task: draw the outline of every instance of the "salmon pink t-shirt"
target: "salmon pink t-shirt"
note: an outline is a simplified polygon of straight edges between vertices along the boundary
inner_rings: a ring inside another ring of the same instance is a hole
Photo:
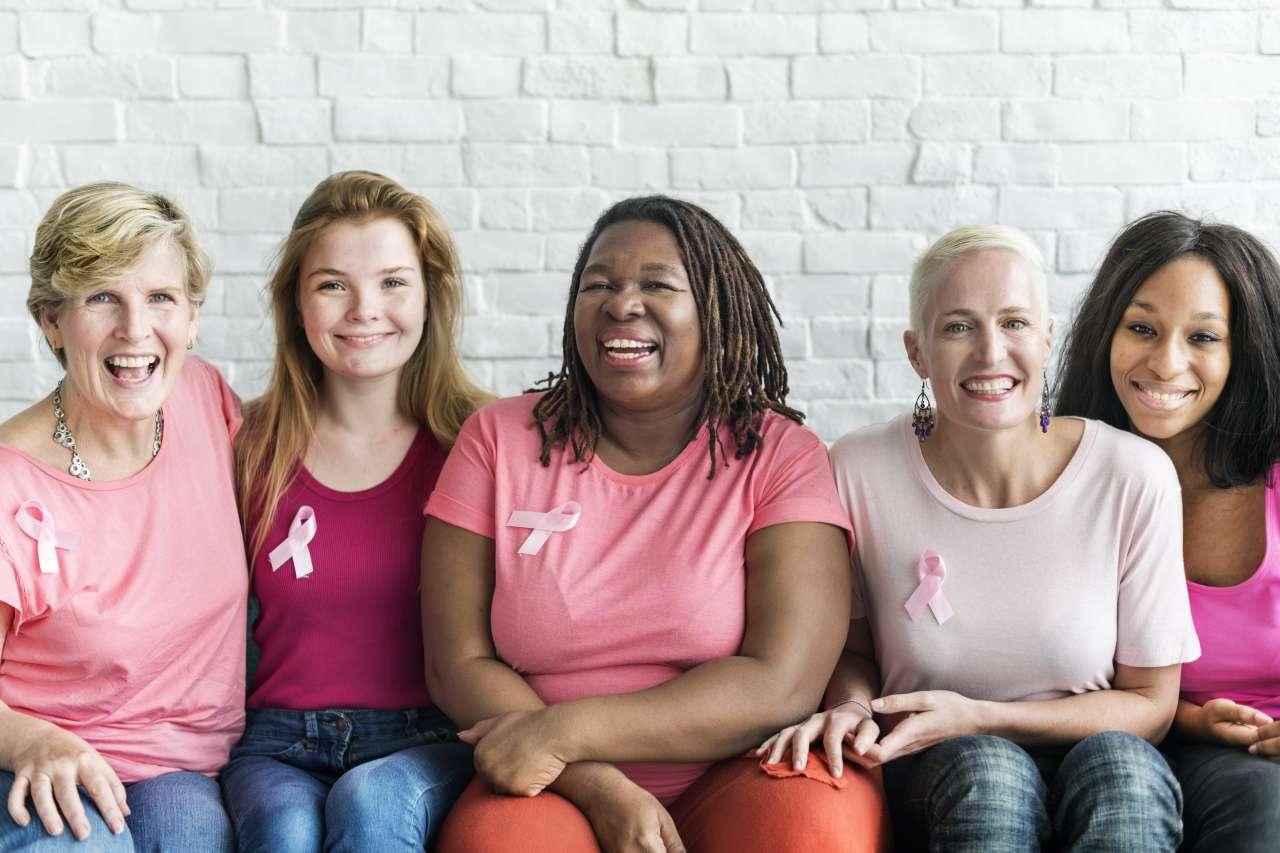
[[[1201,706],[1213,698],[1228,698],[1280,719],[1280,542],[1280,464],[1272,467],[1266,495],[1266,524],[1267,546],[1263,560],[1253,575],[1239,584],[1228,587],[1214,587],[1188,581],[1192,614],[1203,652],[1199,660],[1182,666],[1182,698]]]
[[[240,421],[238,402],[212,365],[189,357],[163,409],[164,431],[160,452],[144,469],[127,479],[86,483],[13,447],[0,444],[0,600],[15,612],[0,658],[0,699],[17,711],[45,720],[86,739],[127,784],[179,769],[213,775],[224,763],[243,726],[247,570],[233,490],[231,438]],[[75,550],[57,549],[57,572],[41,572],[36,542],[14,519],[19,507],[30,499],[41,502],[59,531],[80,537]]]
[[[631,476],[613,471],[597,457],[584,464],[562,450],[553,451],[549,468],[538,463],[541,442],[531,414],[538,395],[530,394],[492,402],[466,421],[424,511],[448,523],[495,540],[495,580],[490,626],[498,656],[524,677],[543,701],[552,704],[587,697],[637,691],[659,685],[706,661],[737,654],[745,631],[746,539],[758,529],[787,522],[819,522],[849,529],[837,498],[823,444],[810,430],[771,412],[764,418],[760,450],[740,460],[732,459],[733,440],[726,430],[720,436],[731,457],[710,480],[707,435],[702,430],[672,462],[653,474]],[[707,769],[708,764],[619,764],[623,772],[666,804],[674,800]],[[513,511],[547,513],[573,501],[581,510],[573,528],[549,533],[535,555],[518,554],[533,529],[507,524]]]

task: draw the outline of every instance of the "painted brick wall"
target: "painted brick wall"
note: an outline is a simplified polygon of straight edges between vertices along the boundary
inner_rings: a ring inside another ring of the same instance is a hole
[[[384,171],[426,195],[445,211],[462,248],[469,299],[463,348],[478,380],[503,393],[517,390],[554,365],[569,267],[590,221],[611,199],[656,189],[688,197],[710,208],[738,233],[768,276],[782,313],[794,395],[825,438],[907,407],[917,385],[901,354],[906,268],[927,241],[956,224],[998,220],[1031,230],[1053,263],[1053,311],[1065,320],[1109,236],[1129,217],[1168,206],[1234,221],[1275,243],[1280,236],[1280,0],[861,0],[0,0],[0,417],[47,393],[57,374],[23,308],[30,239],[41,212],[63,188],[111,177],[171,191],[191,210],[216,261],[217,278],[203,315],[199,352],[219,364],[243,395],[259,389],[271,343],[258,294],[267,258],[310,186],[330,171],[358,166]]]

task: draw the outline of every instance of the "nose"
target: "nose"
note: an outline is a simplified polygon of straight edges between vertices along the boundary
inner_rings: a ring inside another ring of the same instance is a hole
[[[139,301],[127,300],[121,307],[119,316],[118,335],[132,343],[141,342],[151,335],[151,320],[148,313],[146,304]]]
[[[379,292],[365,288],[353,288],[348,316],[349,320],[355,322],[367,322],[378,318],[380,310]]]
[[[1171,380],[1187,369],[1188,361],[1185,345],[1182,340],[1173,336],[1166,336],[1155,345],[1148,358],[1148,366],[1161,380]]]
[[[622,320],[643,315],[645,311],[641,291],[638,286],[628,284],[615,288],[609,295],[604,304],[604,309],[612,319]]]
[[[978,356],[983,364],[994,365],[998,364],[1004,360],[1007,351],[1006,342],[999,329],[985,325],[981,330],[978,345]]]

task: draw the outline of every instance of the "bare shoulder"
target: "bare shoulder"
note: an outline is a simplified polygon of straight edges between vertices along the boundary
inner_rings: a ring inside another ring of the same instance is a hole
[[[38,458],[44,459],[50,456],[50,448],[54,446],[50,438],[53,428],[53,418],[48,397],[33,404],[7,420],[0,422],[0,444],[5,444]]]

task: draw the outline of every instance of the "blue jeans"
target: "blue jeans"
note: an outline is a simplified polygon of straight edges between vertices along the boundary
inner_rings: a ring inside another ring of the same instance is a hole
[[[443,823],[447,811],[469,781],[473,771],[471,748],[456,739],[456,727],[437,709],[394,711],[350,710],[295,711],[249,710],[244,735],[222,773],[222,785],[241,851],[280,853],[327,851],[359,851],[363,853],[423,850]]]
[[[223,808],[217,782],[199,773],[180,771],[125,785],[130,814],[126,819],[126,830],[114,836],[89,798],[81,790],[81,800],[90,825],[90,836],[83,842],[77,842],[67,826],[59,836],[48,835],[28,799],[28,810],[33,818],[26,827],[17,827],[5,808],[0,808],[0,851],[75,851],[79,853],[160,853],[165,850],[186,853],[229,853],[235,849],[231,824]],[[14,781],[13,773],[0,772],[0,803],[6,799]]]
[[[1243,748],[1187,741],[1172,736],[1161,746],[1183,789],[1185,801],[1185,837],[1182,850],[1194,853],[1216,853],[1221,850],[1236,853],[1262,853],[1275,850],[1280,834],[1280,765],[1268,759],[1250,754]]]
[[[1109,731],[1088,737],[1068,750],[1026,749],[1006,739],[988,735],[952,738],[918,754],[893,761],[884,766],[884,780],[899,851],[918,849],[991,853],[1019,853],[1048,847],[1064,851],[1173,851],[1181,840],[1181,790],[1160,753],[1147,742],[1131,734]]]

